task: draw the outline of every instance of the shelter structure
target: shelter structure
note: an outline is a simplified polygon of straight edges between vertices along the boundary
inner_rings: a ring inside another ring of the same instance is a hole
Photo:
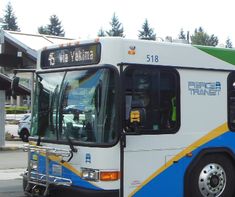
[[[18,95],[15,103],[11,96],[10,88],[14,69],[36,69],[37,51],[40,49],[47,46],[55,44],[60,44],[68,42],[74,39],[47,35],[35,34],[31,34],[19,32],[0,30],[0,147],[5,145],[5,132],[5,103],[9,104],[24,105],[22,104],[30,105],[30,98],[32,83],[32,75],[27,74],[23,75],[23,79],[20,84],[17,90]]]
[[[4,74],[0,76],[0,88],[5,89],[6,93],[6,102],[9,104],[14,104],[10,96],[9,87],[9,79],[13,77],[13,69],[36,69],[37,51],[40,49],[49,45],[65,43],[70,41],[74,39],[55,36],[38,34],[31,34],[19,32],[11,31],[0,30],[0,73]],[[19,92],[21,96],[17,98],[16,105],[28,104],[30,98],[26,96],[29,95],[21,89]],[[30,73],[20,76],[23,80],[19,82],[27,88],[30,89],[32,85],[31,80],[32,78]]]

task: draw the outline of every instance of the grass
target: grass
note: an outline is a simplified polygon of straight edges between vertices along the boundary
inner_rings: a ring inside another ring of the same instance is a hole
[[[26,112],[30,109],[26,106],[7,106],[6,108],[5,106],[6,113],[9,114],[17,114],[28,113]]]

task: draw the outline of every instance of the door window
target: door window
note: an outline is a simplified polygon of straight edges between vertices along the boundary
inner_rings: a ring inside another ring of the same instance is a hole
[[[130,132],[137,131],[145,133],[173,133],[177,131],[179,127],[180,118],[179,109],[179,75],[175,69],[160,69],[155,67],[151,67],[145,68],[139,66],[137,67],[132,67],[126,68],[125,73],[125,80],[124,84],[125,88],[125,105],[126,110],[125,114],[126,130]]]
[[[232,72],[228,77],[228,123],[230,130],[231,130],[235,131],[235,72]]]

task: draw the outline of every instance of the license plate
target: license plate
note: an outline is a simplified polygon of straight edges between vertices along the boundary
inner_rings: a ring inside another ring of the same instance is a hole
[[[62,166],[61,165],[53,164],[52,167],[52,174],[55,176],[62,176]]]

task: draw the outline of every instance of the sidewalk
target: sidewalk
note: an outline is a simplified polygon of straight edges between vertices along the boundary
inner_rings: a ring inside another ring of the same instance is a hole
[[[21,173],[22,175],[23,173],[24,172],[26,168],[15,168],[17,169],[13,168],[15,169],[0,169],[0,181],[3,180],[11,180],[18,179],[22,179]]]
[[[0,151],[12,151],[19,150],[23,149],[24,144],[28,144],[24,142],[23,142],[20,140],[14,141],[16,140],[12,141],[14,140],[10,141],[5,141],[5,146],[1,147],[0,146]]]

